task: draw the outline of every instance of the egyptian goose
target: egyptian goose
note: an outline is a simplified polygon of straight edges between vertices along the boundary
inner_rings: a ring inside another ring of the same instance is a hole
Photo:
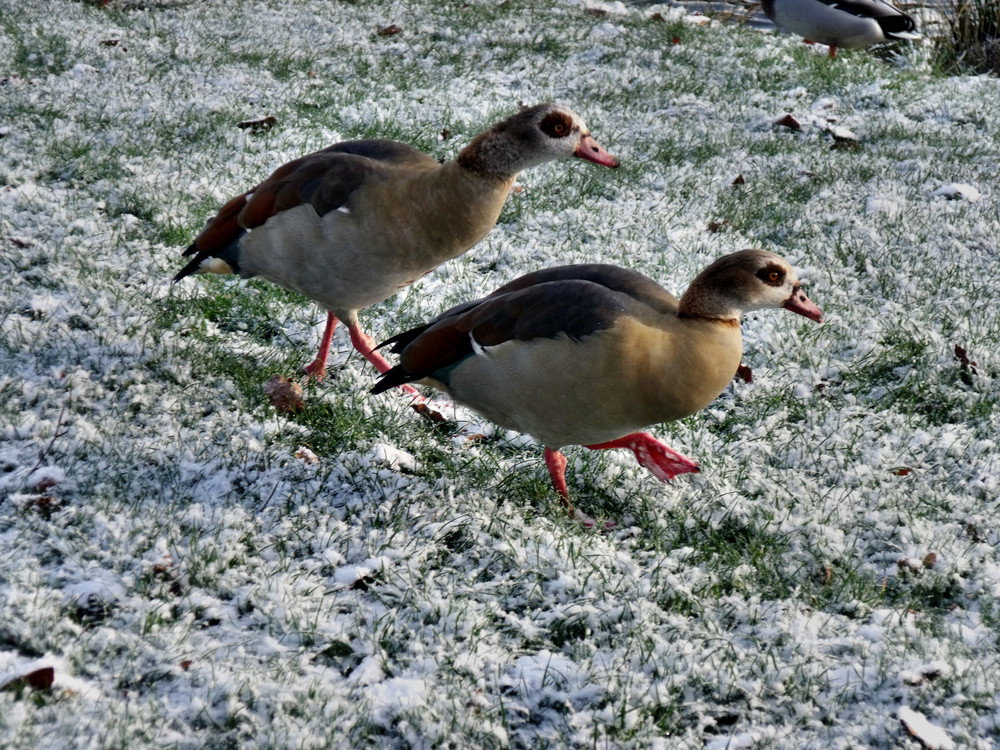
[[[341,142],[283,165],[259,185],[225,203],[183,254],[195,257],[174,276],[175,282],[193,273],[239,273],[243,278],[258,276],[313,299],[329,312],[317,358],[305,368],[307,375],[322,379],[337,319],[347,324],[353,346],[382,373],[390,367],[358,324],[358,310],[388,298],[444,262],[469,250],[494,226],[519,171],[557,159],[576,157],[607,167],[617,167],[619,161],[597,144],[581,117],[564,107],[548,103],[523,109],[477,136],[451,161],[443,163],[404,143],[378,139]]]
[[[895,39],[918,39],[913,18],[883,0],[762,0],[762,8],[770,20],[778,26],[803,37],[807,40],[829,45],[831,57],[836,57],[836,48],[860,48]]]
[[[561,446],[579,444],[592,449],[629,448],[640,463],[664,482],[684,472],[699,471],[695,463],[640,429],[652,424],[679,419],[701,410],[719,395],[735,375],[742,353],[740,314],[757,309],[783,308],[822,323],[822,311],[806,297],[791,266],[778,255],[762,250],[743,250],[717,259],[697,276],[680,300],[647,277],[619,266],[595,264],[561,266],[530,273],[506,284],[487,297],[453,307],[426,324],[385,341],[400,355],[400,364],[383,374],[371,392],[378,393],[401,384],[419,381],[435,386],[503,427],[530,434],[545,445],[545,459],[554,487],[570,510]]]

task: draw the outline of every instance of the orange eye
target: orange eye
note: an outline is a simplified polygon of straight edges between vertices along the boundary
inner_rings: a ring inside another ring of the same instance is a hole
[[[777,271],[771,271],[769,274],[769,280],[772,282],[778,282],[780,279],[780,273]]]
[[[561,134],[566,130],[565,125],[561,124],[562,123],[558,123],[554,125],[553,131],[557,135]]]

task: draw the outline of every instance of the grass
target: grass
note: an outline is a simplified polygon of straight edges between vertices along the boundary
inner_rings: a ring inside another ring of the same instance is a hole
[[[937,40],[938,65],[946,71],[965,71],[975,73],[1000,74],[1000,8],[987,0],[952,0],[946,5],[945,22],[945,32]]]
[[[921,711],[960,745],[988,748],[997,693],[996,394],[996,238],[1000,219],[990,192],[1000,154],[994,80],[941,76],[928,46],[901,47],[889,60],[846,50],[835,63],[788,38],[637,9],[534,3],[256,3],[225,13],[211,4],[25,4],[0,20],[0,205],[0,546],[0,675],[21,676],[38,662],[55,667],[52,690],[0,689],[0,745],[127,747],[715,747],[752,737],[756,747],[916,747],[894,721],[900,704]],[[615,173],[574,162],[525,172],[495,228],[478,248],[361,315],[364,328],[380,339],[542,265],[600,260],[634,266],[678,293],[712,257],[743,246],[760,245],[793,259],[828,318],[819,328],[777,313],[748,315],[744,358],[755,381],[735,384],[705,413],[652,430],[701,464],[703,472],[662,486],[625,453],[568,449],[570,488],[578,508],[618,528],[598,533],[568,521],[550,487],[539,448],[484,424],[434,426],[395,395],[367,396],[374,375],[339,333],[326,381],[306,385],[302,413],[276,413],[261,388],[273,373],[294,377],[314,353],[325,313],[299,296],[263,283],[200,277],[170,284],[184,248],[213,209],[284,161],[345,137],[396,137],[445,159],[521,101],[566,101],[624,164]],[[935,188],[960,181],[985,194],[979,203],[930,197]],[[242,131],[237,123],[268,114],[278,121],[269,132]],[[831,124],[856,133],[856,148],[832,148]],[[377,447],[405,450],[413,464],[385,462]],[[787,112],[804,124],[799,132],[772,124]]]

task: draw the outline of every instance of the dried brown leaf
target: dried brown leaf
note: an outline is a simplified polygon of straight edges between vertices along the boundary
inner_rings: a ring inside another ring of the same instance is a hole
[[[51,667],[44,667],[14,678],[0,686],[0,690],[8,690],[17,691],[25,688],[29,688],[33,690],[50,690],[54,682],[54,669]]]
[[[319,458],[312,450],[305,446],[300,446],[294,454],[294,457],[307,465],[314,465],[319,463]]]
[[[304,410],[304,403],[301,385],[279,375],[275,375],[264,385],[264,393],[270,400],[271,405],[281,413],[295,413]]]
[[[441,424],[448,421],[446,417],[438,411],[430,407],[424,402],[419,402],[412,405],[413,410],[429,421]]]
[[[792,130],[798,131],[802,130],[802,126],[800,122],[790,114],[786,114],[774,122],[775,125],[782,126]]]
[[[252,132],[264,132],[273,128],[277,121],[276,116],[269,115],[262,118],[251,120],[245,120],[236,124],[240,129],[249,130]]]

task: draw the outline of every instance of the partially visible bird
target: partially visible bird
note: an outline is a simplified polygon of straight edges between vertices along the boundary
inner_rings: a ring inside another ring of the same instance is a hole
[[[610,168],[620,163],[595,141],[582,118],[566,107],[547,103],[523,109],[477,136],[454,159],[443,164],[412,146],[385,139],[345,141],[284,164],[262,183],[228,201],[208,223],[184,253],[195,257],[174,276],[175,282],[193,273],[237,273],[245,278],[258,276],[311,298],[328,311],[326,327],[317,356],[305,369],[308,375],[322,379],[337,319],[347,324],[353,346],[382,373],[390,367],[358,324],[357,311],[391,296],[446,261],[467,251],[482,239],[494,225],[519,171],[561,158],[576,157]]]
[[[861,48],[895,39],[919,39],[919,35],[915,33],[916,25],[913,18],[883,0],[762,0],[762,8],[767,17],[778,26],[803,37],[808,41],[830,45],[830,57],[836,57],[837,48]]]
[[[565,478],[566,459],[558,450],[565,445],[583,445],[592,449],[627,448],[659,479],[666,481],[681,473],[699,471],[695,463],[639,429],[691,415],[711,403],[734,377],[743,351],[739,316],[755,309],[784,308],[820,323],[823,313],[805,295],[791,266],[779,256],[763,250],[746,250],[720,257],[697,276],[680,300],[641,273],[612,265],[594,264],[561,266],[529,273],[501,287],[487,297],[455,306],[424,325],[387,340],[401,362],[382,376],[371,392],[378,393],[398,385],[419,381],[435,386],[501,426],[532,435],[545,445],[545,458],[551,479],[564,504],[572,510]]]

